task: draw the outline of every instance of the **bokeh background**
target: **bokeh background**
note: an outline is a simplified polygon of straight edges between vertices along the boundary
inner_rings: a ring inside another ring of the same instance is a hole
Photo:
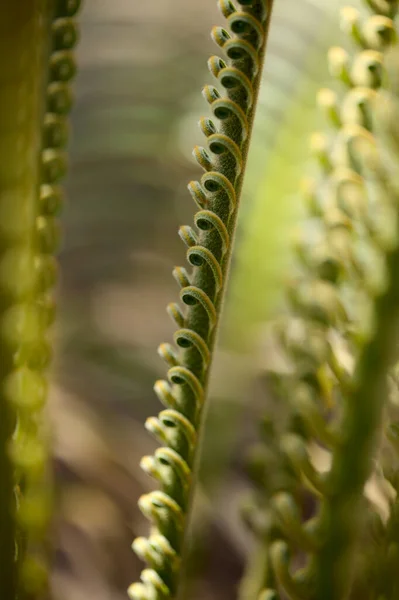
[[[161,409],[152,386],[166,371],[155,350],[160,342],[170,341],[174,328],[164,310],[167,303],[177,298],[177,287],[171,275],[173,266],[184,264],[185,250],[176,232],[180,224],[191,224],[195,208],[186,189],[187,182],[200,174],[190,154],[193,144],[202,142],[197,120],[208,113],[200,92],[204,83],[213,83],[205,62],[216,51],[209,34],[212,25],[223,23],[214,0],[155,0],[151,3],[128,0],[86,0],[81,17],[81,40],[78,51],[80,70],[75,86],[76,102],[73,114],[70,171],[66,186],[69,200],[63,222],[64,240],[60,257],[59,322],[54,334],[57,347],[50,406],[54,435],[54,463],[58,482],[54,595],[57,600],[123,600],[127,586],[139,576],[141,565],[130,549],[133,538],[149,530],[136,505],[138,497],[152,488],[152,482],[139,469],[140,458],[156,447],[143,428],[144,420]],[[239,503],[249,486],[242,457],[256,436],[256,419],[268,409],[268,396],[264,373],[268,355],[267,322],[281,304],[281,287],[290,261],[289,234],[302,209],[297,185],[309,163],[307,137],[318,125],[315,92],[328,79],[326,53],[330,43],[339,44],[337,0],[276,0],[260,100],[245,183],[232,271],[212,379],[205,440],[190,540],[194,560],[184,579],[181,596],[186,600],[232,600],[252,541],[239,518]]]

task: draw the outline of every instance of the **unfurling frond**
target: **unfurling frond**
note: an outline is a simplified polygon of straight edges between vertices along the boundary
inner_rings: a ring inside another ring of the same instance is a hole
[[[398,194],[387,168],[385,148],[376,121],[383,89],[390,87],[384,59],[396,39],[396,2],[369,1],[373,16],[367,16],[349,7],[342,9],[342,26],[357,47],[353,57],[341,47],[332,48],[328,56],[331,74],[345,87],[342,97],[331,89],[322,89],[317,99],[331,126],[327,134],[312,135],[311,149],[319,165],[320,177],[307,187],[308,220],[295,244],[299,266],[288,288],[288,313],[276,329],[276,337],[289,366],[288,373],[273,374],[281,395],[287,402],[296,429],[288,427],[280,439],[279,450],[298,481],[291,489],[275,489],[269,501],[270,523],[264,538],[268,546],[269,580],[261,598],[273,597],[278,591],[295,600],[340,600],[348,597],[358,574],[358,558],[355,553],[365,523],[370,523],[374,509],[363,489],[372,474],[382,416],[387,395],[387,373],[393,359],[397,320],[399,263]],[[375,597],[382,593],[377,580],[372,581]],[[260,496],[265,486],[260,482]]]
[[[55,251],[58,245],[59,233],[56,219],[61,203],[61,193],[57,185],[65,173],[66,163],[64,150],[68,135],[67,115],[71,106],[70,80],[75,76],[76,68],[72,52],[78,37],[75,16],[81,2],[34,0],[30,2],[2,2],[0,24],[0,43],[3,58],[0,68],[0,151],[2,156],[0,171],[0,383],[0,477],[0,596],[8,599],[43,596],[48,585],[48,524],[50,515],[51,487],[49,479],[48,442],[44,414],[47,391],[46,369],[51,358],[51,345],[46,336],[54,318],[54,304],[52,292],[56,277]]]
[[[168,312],[179,327],[174,336],[176,348],[167,343],[160,346],[159,353],[169,367],[167,380],[155,382],[155,392],[167,409],[154,418],[148,419],[146,426],[165,447],[156,451],[154,456],[143,458],[141,467],[160,482],[162,491],[153,492],[140,498],[139,507],[152,523],[153,529],[149,539],[140,538],[133,543],[134,551],[150,565],[141,575],[142,583],[134,583],[129,589],[130,598],[137,600],[165,599],[175,597],[187,516],[192,490],[192,473],[205,400],[208,376],[228,270],[245,165],[256,103],[272,5],[272,0],[239,0],[237,7],[229,0],[219,0],[219,7],[226,20],[227,28],[215,27],[212,31],[212,38],[225,54],[225,59],[213,55],[208,62],[209,70],[218,82],[222,91],[208,84],[202,91],[219,126],[208,118],[202,118],[198,124],[206,138],[207,148],[196,146],[192,154],[205,172],[200,181],[189,182],[188,189],[200,211],[194,216],[195,230],[187,225],[180,228],[179,235],[187,247],[187,259],[191,269],[176,267],[173,274],[181,288],[180,296],[185,312],[175,303],[168,305]]]

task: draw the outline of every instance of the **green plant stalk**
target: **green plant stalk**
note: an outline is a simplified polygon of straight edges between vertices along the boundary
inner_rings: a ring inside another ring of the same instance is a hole
[[[337,250],[330,235],[331,227],[341,219],[338,194],[329,205],[325,190],[318,190],[314,196],[307,194],[311,214],[320,220],[325,238],[331,246],[324,257],[316,244],[314,254],[299,245],[298,252],[308,280],[308,295],[302,294],[298,285],[290,289],[290,302],[297,316],[310,325],[296,338],[288,328],[281,337],[281,347],[293,361],[296,372],[291,381],[290,401],[303,422],[307,434],[332,451],[332,457],[341,455],[349,471],[337,475],[334,467],[327,481],[312,466],[302,434],[298,432],[282,437],[282,448],[305,487],[320,497],[321,514],[317,521],[317,534],[314,530],[315,521],[310,520],[302,527],[299,507],[291,494],[285,493],[274,496],[273,507],[289,543],[278,541],[271,545],[270,556],[277,579],[290,597],[317,600],[330,597],[322,586],[326,585],[332,594],[332,579],[341,589],[331,598],[342,599],[350,586],[349,571],[349,555],[341,563],[346,571],[343,576],[336,570],[331,551],[323,567],[330,570],[330,579],[319,572],[324,543],[328,546],[330,530],[337,536],[337,521],[342,535],[347,524],[340,509],[335,490],[335,477],[338,481],[338,500],[341,492],[339,477],[356,480],[356,470],[348,467],[347,453],[353,447],[348,439],[358,425],[355,421],[357,409],[362,409],[363,404],[356,402],[348,411],[349,427],[340,426],[344,439],[336,440],[324,423],[319,406],[320,401],[329,399],[328,379],[320,368],[326,360],[337,376],[329,381],[335,386],[341,385],[341,391],[350,402],[359,380],[354,380],[354,388],[350,387],[345,374],[335,367],[335,349],[324,342],[329,327],[336,326],[340,318],[339,277],[324,267],[330,262],[339,266],[345,279],[348,274],[355,278],[354,288],[362,285],[349,267],[350,261],[342,250]],[[362,50],[369,44],[382,50],[392,41],[393,22],[384,20],[384,43],[371,39],[365,27],[365,37],[361,44],[361,54],[349,77],[344,68],[338,69],[340,59],[345,63],[349,58],[342,49],[333,49],[329,55],[332,71],[351,89],[340,107],[336,96],[328,90],[322,92],[318,100],[335,128],[343,128],[343,132],[349,137],[360,123],[362,135],[368,140],[368,120],[363,114],[351,112],[348,108],[348,101],[358,100],[357,94],[365,92],[365,85],[373,89],[381,86],[380,78],[370,79],[362,69],[363,61],[370,61],[367,66],[370,73],[379,68],[372,63],[382,60],[381,54]],[[349,522],[349,530],[335,557],[340,560],[357,529],[352,511],[361,513],[360,501],[365,481],[371,467],[371,455],[364,456],[366,474],[360,473],[362,484],[353,482],[355,488],[343,502]],[[328,178],[340,164],[349,167],[359,176],[358,163],[349,151],[350,142],[344,142],[349,155],[333,153],[329,158],[329,150],[324,151],[324,140],[312,139],[314,152],[323,166],[323,177]],[[292,576],[290,567],[290,550],[297,551],[298,547],[313,555],[305,572],[300,569]],[[366,438],[378,429],[378,414],[366,412],[359,417],[360,425],[370,429],[364,433],[365,446],[373,441]],[[347,7],[343,16],[349,20],[358,14]],[[348,319],[356,323],[357,312]],[[339,516],[332,514],[337,504]],[[352,211],[348,208],[348,217],[353,218]],[[377,295],[369,290],[373,300]],[[338,212],[328,213],[331,207]],[[360,461],[357,455],[351,460]],[[374,19],[371,24],[382,22]],[[313,287],[317,281],[322,285]],[[307,243],[312,247],[311,238]]]
[[[289,260],[282,240],[286,240],[286,235],[303,210],[301,203],[292,206],[292,198],[289,193],[294,191],[308,160],[303,158],[303,136],[308,134],[312,125],[319,120],[316,107],[308,108],[319,84],[312,84],[308,81],[301,81],[296,92],[287,109],[287,113],[276,142],[276,148],[271,155],[266,172],[257,191],[253,209],[248,215],[243,225],[244,233],[239,250],[239,262],[232,280],[233,296],[227,308],[227,321],[226,331],[227,343],[234,345],[236,340],[245,340],[254,330],[254,325],[260,321],[264,322],[274,306],[281,289],[281,273],[285,272],[282,266]],[[256,548],[251,554],[246,573],[241,583],[239,597],[243,600],[257,597],[263,588],[273,587],[273,578],[269,555],[270,541],[267,537],[257,541]],[[319,76],[323,77],[320,56],[315,56],[313,44],[308,51],[307,71],[317,71]],[[234,302],[234,294],[238,299],[241,289],[253,291],[249,294],[250,308],[245,314],[238,314],[239,308],[238,301]],[[315,42],[317,47],[321,41],[327,46],[331,35],[331,25],[327,30],[324,26],[320,35]],[[259,251],[259,247],[263,249],[263,255],[274,258],[270,264],[261,265],[259,260],[253,259]],[[262,289],[274,290],[263,303],[260,302]],[[267,197],[271,190],[274,206]],[[284,148],[290,148],[289,156],[284,152]],[[255,268],[259,277],[255,279]]]
[[[235,185],[236,201],[236,206],[234,211],[229,220],[227,228],[230,240],[230,244],[221,264],[224,282],[228,281],[231,258],[234,242],[234,236],[236,232],[239,206],[247,163],[251,137],[254,122],[255,110],[261,82],[261,76],[266,49],[266,43],[264,43],[261,54],[259,58],[259,73],[253,85],[253,105],[247,116],[249,126],[249,130],[247,138],[242,148],[242,162],[241,173],[237,180]],[[215,303],[215,307],[217,315],[217,321],[209,339],[208,346],[212,356],[217,338],[219,321],[226,290],[225,283],[221,291],[218,295]],[[200,319],[202,315],[196,311],[193,310],[189,312],[187,323],[187,328],[197,331],[204,328],[203,324]],[[193,285],[202,289],[206,289],[209,285],[209,274],[205,271],[198,269],[195,273],[195,279],[191,280]],[[272,14],[273,4],[273,0],[268,2],[269,6],[269,14],[266,25],[265,32],[266,40]],[[205,395],[207,390],[211,363],[202,378]],[[226,131],[222,131],[226,136],[233,135],[226,126]],[[220,172],[226,171],[222,162],[219,167]],[[204,409],[202,415],[202,422],[204,422],[206,414]],[[198,446],[198,456],[201,450]]]
[[[230,220],[227,228],[231,242],[222,263],[223,281],[228,281],[235,235],[237,227],[237,219],[247,163],[252,131],[254,123],[255,112],[261,81],[261,77],[266,50],[266,42],[265,40],[260,58],[259,74],[254,85],[254,96],[253,107],[248,115],[249,131],[247,139],[242,150],[242,170],[236,184],[236,197],[237,201],[236,208]],[[216,343],[219,330],[218,328],[227,286],[224,285],[222,291],[218,296],[215,306],[218,317],[216,325],[212,333],[208,345],[212,357]],[[206,402],[201,417],[201,425],[199,431],[199,441],[196,451],[196,463],[193,470],[195,474],[198,471],[201,452],[201,444],[204,438],[202,430],[206,420],[207,408],[208,406]],[[266,24],[265,31],[266,41],[269,30],[273,7],[273,0],[269,0],[269,13]],[[198,269],[198,282],[192,283],[203,289],[207,284],[203,272]],[[206,398],[208,389],[211,362],[204,376],[204,397]],[[192,329],[197,330],[197,316],[194,311],[189,315],[193,317],[188,322],[187,327]]]
[[[142,599],[152,596],[173,598],[177,590],[179,564],[187,531],[186,522],[192,500],[193,482],[196,473],[205,412],[209,370],[213,353],[229,267],[238,209],[262,67],[272,6],[270,0],[241,0],[239,10],[225,0],[219,0],[219,5],[230,26],[232,36],[222,28],[214,28],[212,34],[215,42],[225,50],[230,62],[226,63],[218,57],[212,57],[208,63],[211,71],[227,91],[224,97],[212,86],[204,88],[204,95],[221,124],[219,131],[210,119],[201,119],[200,124],[214,158],[201,147],[194,148],[194,156],[206,172],[200,182],[190,182],[189,187],[190,193],[201,210],[194,217],[198,232],[186,226],[180,228],[179,235],[188,247],[187,258],[193,269],[190,275],[180,267],[175,268],[175,276],[182,289],[179,297],[187,307],[184,315],[177,304],[169,305],[168,310],[180,328],[174,335],[179,350],[178,355],[170,344],[161,344],[159,353],[169,365],[168,382],[157,382],[155,390],[168,410],[148,420],[146,426],[165,446],[156,451],[155,456],[143,458],[142,468],[162,483],[162,491],[149,494],[140,499],[139,504],[144,514],[154,522],[156,528],[150,539],[138,538],[134,543],[134,550],[154,568],[141,572],[142,584],[134,584],[128,589],[132,599]]]
[[[76,65],[73,50],[79,38],[78,26],[75,17],[80,7],[81,0],[48,0],[42,18],[45,41],[41,97],[42,101],[41,128],[41,150],[38,154],[40,178],[37,194],[34,247],[36,279],[35,291],[32,301],[32,310],[38,322],[38,330],[34,343],[22,344],[18,357],[21,378],[25,386],[30,384],[29,399],[13,399],[18,408],[18,433],[16,437],[16,444],[24,458],[21,462],[18,473],[22,489],[19,503],[18,520],[23,548],[20,554],[18,581],[20,599],[42,598],[49,586],[49,563],[51,559],[51,541],[48,536],[53,500],[52,474],[48,459],[50,434],[44,414],[47,397],[47,371],[52,355],[51,343],[48,334],[55,317],[55,304],[53,296],[53,288],[56,282],[57,267],[54,255],[58,249],[59,237],[57,217],[62,206],[62,191],[58,184],[66,171],[66,154],[64,150],[68,140],[68,116],[72,103],[70,84],[76,73]],[[14,387],[14,395],[18,387],[17,383]]]
[[[47,40],[46,17],[49,6],[48,0],[6,0],[2,3],[0,25],[0,47],[2,59],[0,66],[0,294],[0,402],[1,409],[0,430],[0,593],[2,597],[12,600],[16,593],[16,574],[15,551],[16,538],[14,484],[14,472],[10,455],[10,444],[16,418],[13,394],[10,390],[10,382],[16,370],[15,357],[23,342],[37,337],[37,328],[30,318],[29,303],[35,294],[34,238],[37,204],[36,200],[39,181],[39,162],[41,139],[43,78],[45,73],[45,56]],[[24,392],[29,395],[29,388]]]
[[[362,352],[355,377],[354,390],[348,399],[347,412],[343,428],[345,434],[343,440],[334,453],[332,467],[328,480],[328,486],[331,491],[326,498],[325,513],[327,515],[329,536],[316,556],[315,569],[317,576],[315,597],[319,600],[340,600],[346,597],[345,592],[348,588],[349,567],[353,551],[355,534],[358,526],[358,518],[361,512],[358,508],[362,495],[363,487],[372,470],[372,452],[381,420],[384,403],[382,399],[387,396],[386,377],[395,355],[399,325],[399,241],[395,248],[387,255],[387,269],[389,276],[388,289],[375,300],[375,327],[372,335]],[[399,240],[399,227],[396,238]]]
[[[207,564],[211,523],[208,505],[211,499],[216,497],[223,481],[223,475],[228,469],[231,458],[231,450],[234,444],[239,418],[242,413],[242,407],[236,402],[218,397],[213,387],[212,397],[217,401],[210,403],[204,427],[204,436],[202,442],[203,449],[199,462],[196,475],[197,483],[190,513],[190,522],[187,532],[187,542],[184,569],[181,575],[179,585],[179,599],[184,600],[193,597],[196,582],[200,581]],[[248,374],[243,366],[244,360],[238,365],[234,362],[235,374],[233,385],[242,385]],[[237,374],[244,370],[241,378]],[[251,368],[247,363],[246,367]]]

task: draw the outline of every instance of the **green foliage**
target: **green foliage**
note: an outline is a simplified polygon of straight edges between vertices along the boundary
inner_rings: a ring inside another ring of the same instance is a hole
[[[364,495],[364,487],[373,472],[384,402],[388,400],[386,385],[387,371],[395,356],[398,252],[397,209],[397,192],[386,166],[386,141],[379,131],[372,137],[376,111],[381,100],[378,90],[388,85],[383,56],[396,40],[395,24],[396,3],[369,3],[374,16],[364,18],[359,11],[348,7],[342,10],[342,24],[360,50],[351,58],[343,48],[332,48],[329,54],[330,70],[348,89],[342,99],[332,90],[322,89],[318,96],[319,103],[326,114],[331,128],[328,135],[315,134],[310,143],[321,168],[321,178],[306,185],[308,217],[296,246],[299,266],[288,290],[288,314],[276,327],[274,335],[287,364],[286,372],[273,373],[273,382],[278,385],[278,394],[288,405],[297,429],[287,426],[278,445],[298,479],[298,487],[268,490],[259,476],[258,510],[262,512],[266,493],[267,528],[259,527],[257,532],[265,547],[265,560],[269,565],[266,597],[278,593],[271,589],[275,584],[291,598],[307,600],[355,598],[361,581],[371,570],[371,557],[359,560],[362,527],[370,528],[371,519],[379,519],[376,509]],[[377,573],[363,590],[361,598],[380,598],[381,577]],[[327,453],[326,466],[321,470],[315,466],[315,458],[320,452]],[[382,538],[390,533],[377,536],[378,544],[384,545]],[[397,161],[397,147],[391,160]]]
[[[227,62],[216,56],[211,57],[208,63],[209,69],[225,90],[225,97],[213,86],[204,86],[203,95],[220,124],[219,131],[210,119],[202,118],[198,124],[206,137],[211,156],[203,147],[195,146],[193,155],[205,172],[200,182],[190,182],[188,189],[200,210],[193,218],[198,231],[186,226],[180,227],[179,236],[188,247],[187,258],[192,268],[191,274],[181,267],[176,267],[173,274],[181,288],[180,297],[186,308],[185,315],[176,303],[168,305],[168,311],[179,327],[174,337],[178,352],[169,344],[162,344],[158,352],[169,366],[168,381],[156,381],[155,391],[166,408],[158,417],[147,419],[146,427],[166,447],[158,449],[154,456],[142,458],[142,468],[161,482],[161,491],[152,492],[139,500],[139,507],[154,525],[154,531],[148,539],[138,537],[133,544],[134,550],[151,566],[142,573],[142,584],[134,583],[129,589],[129,596],[136,599],[171,598],[176,592],[186,521],[192,490],[192,473],[203,414],[209,368],[213,351],[236,225],[236,220],[265,49],[272,3],[264,0],[240,1],[240,11],[228,1],[220,0],[219,6],[226,19],[231,33],[220,27],[212,29],[212,39],[225,51]]]
[[[56,264],[53,256],[58,244],[58,228],[56,219],[61,203],[61,193],[57,184],[66,171],[66,160],[63,149],[67,141],[67,117],[71,104],[69,84],[77,69],[71,51],[77,40],[77,29],[73,18],[79,7],[79,2],[54,2],[50,0],[19,1],[5,3],[1,8],[0,32],[3,60],[0,69],[1,91],[0,97],[1,133],[0,205],[1,219],[0,248],[0,334],[1,338],[0,397],[1,412],[0,449],[1,496],[0,501],[0,593],[3,598],[33,598],[44,593],[48,585],[48,547],[47,533],[50,514],[51,494],[48,460],[48,436],[42,416],[47,393],[46,370],[51,357],[51,347],[47,338],[48,329],[54,318],[52,291],[56,277]]]
[[[281,419],[273,412],[260,423],[260,441],[252,452],[247,466],[257,489],[241,512],[257,543],[238,594],[244,600],[358,600],[395,600],[399,592],[396,575],[399,559],[398,518],[398,382],[395,362],[399,313],[399,181],[396,170],[399,158],[399,103],[396,78],[389,75],[390,50],[396,40],[397,0],[366,0],[367,13],[348,6],[341,11],[342,26],[355,48],[351,54],[339,46],[329,50],[330,71],[345,92],[322,88],[317,98],[330,126],[327,134],[315,133],[310,146],[319,166],[319,178],[307,181],[303,187],[307,213],[295,244],[297,262],[286,290],[286,309],[273,328],[273,343],[284,367],[270,371],[270,381],[283,408]],[[66,172],[67,119],[72,103],[70,84],[77,70],[73,50],[79,38],[75,18],[81,2],[77,0],[9,1],[1,10],[0,45],[9,58],[0,65],[0,335],[1,352],[0,373],[0,593],[6,600],[39,598],[48,593],[49,525],[53,500],[44,409],[51,350],[48,335],[55,311],[52,291],[57,279],[58,214],[63,202],[59,182]],[[184,307],[173,302],[166,309],[178,327],[173,344],[162,343],[157,351],[168,366],[167,379],[155,382],[155,392],[166,408],[146,421],[146,427],[162,446],[141,461],[141,468],[159,482],[160,488],[139,498],[139,508],[152,524],[149,538],[137,537],[132,548],[147,564],[138,583],[133,583],[127,592],[132,600],[168,600],[178,595],[179,576],[185,568],[185,541],[201,442],[209,377],[227,280],[272,11],[273,0],[217,0],[229,30],[214,26],[211,36],[227,58],[211,57],[207,65],[224,92],[207,84],[202,93],[219,125],[205,116],[198,121],[210,151],[197,145],[192,154],[205,172],[199,181],[189,182],[188,189],[198,207],[193,226],[181,226],[178,234],[186,246],[190,271],[178,266],[173,271]],[[259,296],[259,282],[248,268],[244,293]],[[383,510],[370,493],[370,484],[386,490]],[[271,166],[277,189],[285,189],[284,169]],[[244,327],[263,313],[257,298]],[[255,245],[263,230],[261,220],[252,225]]]
[[[33,262],[34,203],[32,190],[37,186],[39,176],[34,151],[38,141],[38,132],[32,128],[31,123],[38,123],[40,119],[40,108],[38,98],[38,89],[40,82],[40,53],[42,47],[36,14],[38,2],[29,7],[27,3],[19,10],[11,5],[1,21],[1,38],[2,56],[9,55],[9,60],[3,63],[0,76],[2,89],[1,100],[1,145],[2,164],[0,173],[1,205],[1,238],[0,242],[1,262],[0,306],[1,332],[1,380],[0,470],[2,479],[0,505],[0,559],[2,566],[0,574],[0,588],[5,596],[15,597],[16,583],[14,560],[15,551],[14,480],[9,447],[15,422],[15,411],[10,400],[7,388],[15,370],[14,357],[20,344],[19,332],[22,324],[24,336],[35,338],[35,332],[26,319],[26,302],[30,300],[34,289]],[[26,116],[23,129],[18,126],[17,114],[25,110]],[[22,42],[23,26],[27,29],[27,43]],[[32,79],[30,59],[33,55],[34,74]],[[29,102],[25,100],[24,85],[28,88]]]

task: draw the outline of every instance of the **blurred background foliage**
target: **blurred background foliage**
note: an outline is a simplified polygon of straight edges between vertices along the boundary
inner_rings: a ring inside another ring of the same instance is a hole
[[[64,242],[60,257],[62,280],[59,292],[59,324],[55,333],[57,349],[50,407],[54,428],[54,462],[59,485],[53,596],[58,600],[82,599],[119,600],[126,597],[126,586],[139,576],[140,565],[130,548],[132,539],[148,529],[136,506],[136,499],[153,485],[138,467],[140,456],[154,447],[142,425],[146,417],[159,411],[158,402],[152,390],[154,380],[163,375],[163,366],[155,351],[160,342],[170,340],[173,328],[165,312],[166,303],[177,298],[177,289],[170,270],[184,262],[184,249],[176,233],[180,224],[191,223],[194,208],[185,184],[199,173],[191,157],[191,147],[201,139],[196,123],[208,111],[200,95],[201,86],[212,81],[205,62],[216,51],[209,34],[212,25],[220,23],[215,1],[159,0],[152,2],[86,0],[81,20],[80,71],[76,84],[76,103],[72,121],[71,167],[67,187],[68,203],[64,218]],[[243,454],[256,435],[256,421],[268,408],[268,395],[263,373],[268,350],[265,322],[281,305],[281,288],[290,260],[288,240],[300,214],[299,180],[308,167],[307,138],[320,121],[315,109],[315,93],[328,79],[325,56],[329,45],[343,42],[338,29],[338,0],[278,0],[273,17],[263,83],[245,184],[230,283],[213,374],[205,440],[190,538],[191,556],[181,596],[193,600],[232,600],[251,542],[238,516],[239,501],[248,484],[243,466]]]

